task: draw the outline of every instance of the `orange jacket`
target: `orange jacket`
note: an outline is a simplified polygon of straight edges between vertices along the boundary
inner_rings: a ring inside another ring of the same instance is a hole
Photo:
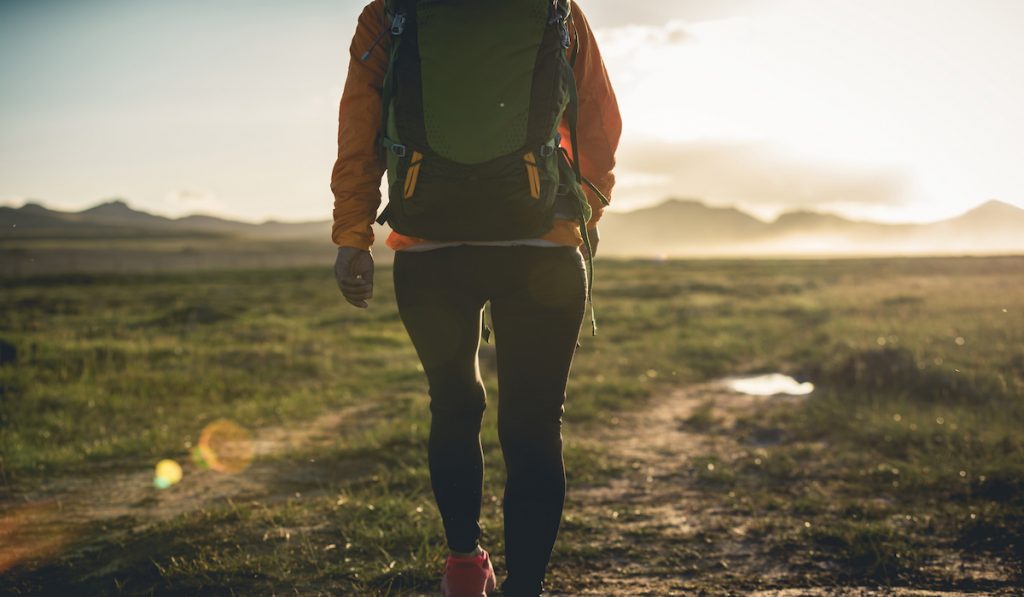
[[[384,35],[365,61],[361,58],[372,46],[385,24],[384,0],[374,0],[362,10],[350,48],[350,63],[340,105],[337,159],[332,172],[331,187],[334,197],[332,240],[336,245],[369,249],[374,240],[372,226],[381,200],[380,185],[385,168],[375,144],[381,117],[381,91],[387,67],[389,36]],[[610,199],[614,181],[615,154],[621,131],[621,119],[616,99],[591,29],[579,6],[573,1],[573,35],[570,43],[578,48],[574,70],[579,96],[578,136],[581,172]],[[557,218],[551,230],[540,237],[563,245],[580,246],[582,241],[578,223]],[[426,240],[392,232],[386,242],[389,247],[398,250]],[[594,212],[587,226],[594,229],[605,207],[588,188],[584,188]],[[564,119],[561,126],[562,145],[571,151],[567,126]]]

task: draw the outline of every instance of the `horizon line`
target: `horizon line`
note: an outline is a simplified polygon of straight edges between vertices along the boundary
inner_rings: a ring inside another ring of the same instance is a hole
[[[865,223],[890,226],[921,225],[928,225],[947,221],[961,217],[989,204],[999,204],[1014,208],[1024,212],[1023,207],[1002,199],[991,198],[977,203],[956,215],[935,220],[912,222],[889,222],[877,220],[853,219],[832,211],[820,211],[798,207],[787,209],[771,220],[764,219],[739,207],[735,203],[723,205],[711,204],[702,199],[681,197],[667,197],[659,201],[624,211],[612,210],[607,213],[627,214],[660,207],[670,203],[695,203],[709,209],[731,209],[765,224],[777,223],[786,214],[805,213],[836,217],[852,223]],[[176,217],[133,207],[128,198],[115,196],[104,199],[99,199],[98,202],[77,211],[67,211],[47,206],[42,199],[34,198],[8,199],[0,202],[0,207],[19,209],[29,205],[37,205],[49,211],[63,214],[76,215],[103,205],[121,202],[133,211],[174,221],[178,221],[192,217],[208,217],[238,223],[258,226],[268,224],[307,224],[331,221],[331,218],[311,219],[291,221],[271,218],[260,221],[239,219],[234,216],[218,215],[212,213],[194,212]],[[12,205],[17,201],[22,201],[21,205]],[[387,201],[381,201],[382,208]]]

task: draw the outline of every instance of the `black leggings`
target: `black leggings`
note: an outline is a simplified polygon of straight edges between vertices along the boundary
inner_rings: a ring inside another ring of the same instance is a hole
[[[431,420],[428,455],[432,487],[440,512],[450,550],[472,552],[481,537],[480,519],[483,477],[483,458],[479,435],[486,399],[479,371],[478,356],[484,303],[490,300],[498,371],[498,431],[507,472],[503,503],[505,551],[508,576],[504,591],[527,592],[540,588],[560,524],[566,490],[561,431],[566,385],[585,310],[586,273],[581,252],[573,247],[499,246],[462,245],[419,252],[396,252],[393,273],[399,313],[422,363],[429,385]]]

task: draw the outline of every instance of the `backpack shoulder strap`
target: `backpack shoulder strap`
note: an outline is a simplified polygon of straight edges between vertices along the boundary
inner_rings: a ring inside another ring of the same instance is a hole
[[[388,113],[389,107],[394,97],[395,77],[394,69],[400,46],[402,36],[409,22],[407,18],[411,9],[415,8],[416,0],[385,0],[385,25],[382,33],[391,35],[391,44],[387,69],[382,88],[382,115],[379,133],[383,142],[387,132]]]
[[[408,8],[408,4],[416,2],[414,0],[385,0],[385,12],[389,19],[398,12],[405,12]]]
[[[387,137],[387,131],[389,108],[394,98],[395,92],[395,62],[397,58],[402,35],[408,23],[406,15],[410,14],[410,9],[414,9],[416,0],[384,0],[385,9],[384,22],[378,39],[385,35],[390,35],[391,41],[387,67],[381,90],[381,118],[376,141],[377,149],[382,155],[391,148],[393,144]],[[383,225],[388,219],[391,206],[389,202],[376,219],[377,223]],[[368,56],[369,51],[363,56],[364,61]]]

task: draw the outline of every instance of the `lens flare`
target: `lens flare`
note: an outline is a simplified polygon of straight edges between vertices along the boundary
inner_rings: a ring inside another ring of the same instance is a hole
[[[26,505],[0,514],[0,574],[22,563],[41,560],[53,555],[69,542],[72,536],[72,529],[60,515],[59,507],[54,501]]]
[[[159,489],[166,489],[177,483],[182,479],[183,473],[181,466],[176,461],[169,459],[164,459],[157,463],[155,469],[154,482],[154,486]]]
[[[243,471],[250,465],[254,454],[254,448],[250,433],[243,427],[227,419],[218,419],[208,424],[202,431],[196,449],[193,454],[199,465],[219,472],[236,473]]]

